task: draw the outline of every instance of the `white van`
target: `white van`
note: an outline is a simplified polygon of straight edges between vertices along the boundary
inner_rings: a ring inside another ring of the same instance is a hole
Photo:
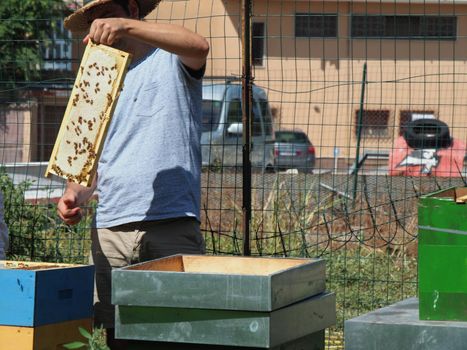
[[[242,87],[239,83],[204,83],[203,88],[203,129],[201,141],[202,151],[202,166],[238,167],[242,165],[242,149],[243,143],[242,134],[243,130],[241,101],[242,97]],[[274,135],[271,111],[265,90],[253,85],[252,92],[252,118],[251,153],[250,158],[253,167],[269,171],[274,169]]]

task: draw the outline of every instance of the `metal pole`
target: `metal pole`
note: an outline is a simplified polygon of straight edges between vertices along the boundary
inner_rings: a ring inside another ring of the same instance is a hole
[[[251,83],[252,79],[251,72],[251,16],[252,0],[242,0],[242,89],[242,112],[243,134],[243,147],[242,151],[243,167],[243,199],[242,206],[243,220],[242,225],[244,237],[243,248],[243,256],[251,256],[250,241],[251,202],[251,172],[250,149],[251,121],[251,102],[252,88]]]
[[[357,125],[357,142],[356,149],[355,166],[356,166],[354,175],[353,194],[353,204],[355,205],[357,191],[358,181],[358,173],[360,165],[359,166],[360,158],[359,160],[362,128],[362,124],[364,104],[365,93],[366,83],[367,63],[365,61],[363,68],[363,73],[361,91],[360,107],[359,109]]]

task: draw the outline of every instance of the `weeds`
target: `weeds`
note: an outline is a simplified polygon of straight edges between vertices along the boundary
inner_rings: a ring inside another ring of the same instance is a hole
[[[105,330],[102,327],[98,328],[94,328],[93,332],[89,333],[85,328],[79,327],[79,331],[82,336],[87,339],[87,343],[79,341],[72,342],[67,344],[63,345],[66,349],[83,349],[81,348],[92,350],[111,350],[106,344]]]
[[[78,225],[70,226],[63,224],[56,212],[56,206],[52,203],[31,203],[26,200],[24,194],[32,183],[27,181],[15,185],[2,168],[0,171],[0,189],[3,193],[4,201],[5,221],[9,229],[10,247],[8,254],[9,259],[17,260],[46,261],[56,262],[79,263],[86,261],[89,249],[89,242],[91,218],[90,213],[96,204],[91,203],[84,216],[83,220]]]

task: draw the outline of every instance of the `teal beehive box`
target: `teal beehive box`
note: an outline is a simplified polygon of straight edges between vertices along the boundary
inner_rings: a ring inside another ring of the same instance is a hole
[[[418,247],[419,267],[419,316],[421,320],[460,321],[467,321],[467,203],[467,187],[459,187],[440,191],[420,197],[418,210],[419,224],[419,243]]]
[[[29,262],[0,261],[0,326],[12,326],[35,327],[75,320],[92,318],[94,266]]]
[[[336,323],[335,294],[325,292],[325,264],[323,259],[262,258],[221,256],[176,255],[119,269],[112,271],[112,303],[116,305],[116,338],[179,343],[262,348],[273,348],[298,339],[317,334]]]

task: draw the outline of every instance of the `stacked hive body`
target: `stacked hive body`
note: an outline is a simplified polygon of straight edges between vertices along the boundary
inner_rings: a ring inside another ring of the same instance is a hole
[[[467,205],[463,199],[467,197],[467,188],[452,188],[434,193],[421,197],[419,204],[419,306],[420,320],[461,321],[467,321]]]
[[[419,299],[411,298],[355,318],[345,322],[345,348],[349,350],[396,350],[400,349],[449,350],[466,349],[467,337],[467,287],[467,188],[452,188],[425,195],[420,198],[418,209],[418,217],[419,233],[418,237]]]
[[[344,325],[345,333],[345,350],[352,350],[441,350],[457,350],[466,349],[467,339],[467,322],[449,321],[428,321],[419,319],[419,303],[417,298],[410,298],[346,321]]]
[[[89,42],[82,59],[75,82],[45,175],[53,174],[85,186],[90,186],[96,173],[97,161],[105,139],[105,135],[119,95],[130,58],[128,53],[103,45],[96,45]]]
[[[1,288],[0,309],[0,350],[33,350],[42,350],[55,349],[59,346],[80,339],[79,326],[90,330],[92,321],[93,285],[93,278],[94,270],[92,266],[87,266],[60,264],[21,262],[0,261],[0,284]]]
[[[212,346],[263,348],[271,349],[285,345],[312,342],[314,346],[305,348],[322,349],[324,345],[324,329],[336,322],[334,294],[325,292],[325,261],[314,259],[258,258],[176,255],[112,271],[112,302],[117,305],[116,318],[116,338],[178,343],[202,344],[204,350]]]

